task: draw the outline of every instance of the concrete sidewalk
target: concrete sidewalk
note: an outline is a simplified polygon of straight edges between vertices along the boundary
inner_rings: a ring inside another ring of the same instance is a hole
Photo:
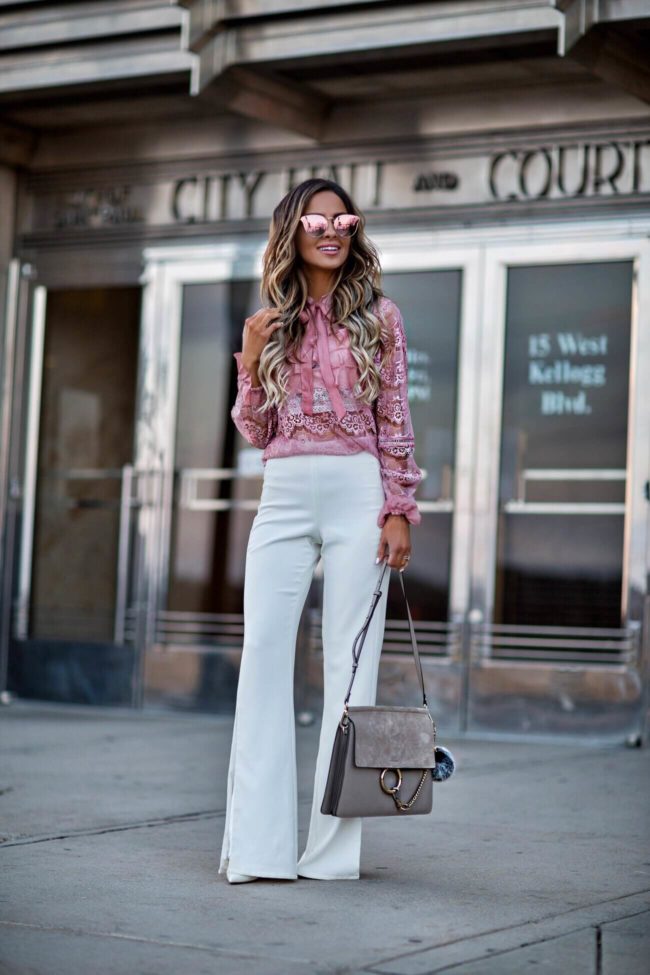
[[[648,975],[650,967],[650,749],[440,739],[454,752],[459,768],[451,780],[434,786],[434,811],[429,817],[365,821],[360,881],[263,881],[231,886],[217,871],[223,825],[226,773],[232,725],[231,719],[199,715],[103,710],[18,702],[0,711],[0,807],[2,911],[0,925],[0,972],[51,975],[290,975],[313,973],[408,975],[453,971],[455,975],[521,975],[528,972],[576,975]],[[298,728],[300,851],[305,844],[318,728]]]

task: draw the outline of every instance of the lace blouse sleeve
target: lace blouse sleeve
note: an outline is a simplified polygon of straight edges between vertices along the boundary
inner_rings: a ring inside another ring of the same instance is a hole
[[[407,347],[402,317],[398,307],[390,300],[385,299],[383,304],[384,318],[390,332],[389,346],[386,360],[380,372],[381,385],[379,395],[373,405],[376,422],[381,473],[385,497],[385,501],[378,516],[377,523],[382,528],[389,514],[403,514],[411,524],[418,525],[422,519],[414,495],[423,474],[414,461],[414,436],[408,401],[408,382]]]
[[[266,398],[265,389],[261,386],[252,387],[251,374],[242,362],[242,352],[234,352],[237,365],[237,396],[231,412],[231,416],[238,430],[252,446],[263,449],[275,435],[277,428],[277,407],[271,407],[259,413],[259,411]]]

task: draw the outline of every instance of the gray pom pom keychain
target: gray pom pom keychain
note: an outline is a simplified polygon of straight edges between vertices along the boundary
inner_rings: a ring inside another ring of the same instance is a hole
[[[433,780],[439,782],[449,779],[455,770],[456,766],[455,760],[451,752],[443,746],[437,745],[435,748],[435,767],[431,770]]]

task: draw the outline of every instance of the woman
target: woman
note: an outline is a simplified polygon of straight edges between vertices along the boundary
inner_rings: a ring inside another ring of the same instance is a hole
[[[219,871],[232,883],[268,878],[358,879],[362,818],[342,819],[320,813],[334,737],[351,671],[351,645],[366,616],[382,560],[403,572],[411,555],[410,525],[421,522],[414,494],[422,473],[413,460],[414,440],[407,398],[406,343],[400,309],[381,292],[379,256],[364,232],[364,218],[344,189],[328,179],[308,179],[291,190],[275,208],[264,258],[261,294],[265,306],[245,321],[242,352],[237,352],[238,392],[231,416],[240,432],[255,447],[263,448],[264,476],[262,494],[247,546],[244,592],[244,638],[227,783],[227,806]],[[308,838],[300,860],[297,849],[297,800],[293,683],[296,635],[301,614],[319,556],[324,564],[323,616],[324,702]],[[374,704],[386,609],[386,584],[367,633],[349,704]]]

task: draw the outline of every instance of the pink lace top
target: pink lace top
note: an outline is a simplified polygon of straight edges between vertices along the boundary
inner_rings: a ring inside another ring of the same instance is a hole
[[[262,460],[298,454],[320,453],[345,455],[367,450],[378,458],[385,498],[376,523],[381,527],[389,514],[403,514],[411,524],[419,524],[422,518],[413,495],[423,474],[414,461],[414,437],[408,402],[407,348],[402,317],[398,307],[388,298],[381,298],[379,312],[390,330],[389,354],[380,374],[381,386],[379,395],[370,406],[362,402],[352,392],[360,373],[349,347],[349,335],[345,326],[329,327],[330,293],[317,301],[310,297],[300,319],[307,325],[300,353],[301,362],[289,362],[288,397],[284,405],[257,412],[266,398],[263,386],[251,386],[251,375],[241,361],[242,352],[234,353],[238,371],[238,391],[231,415],[238,430],[251,445],[263,449]],[[378,366],[382,355],[381,349],[374,358]]]

